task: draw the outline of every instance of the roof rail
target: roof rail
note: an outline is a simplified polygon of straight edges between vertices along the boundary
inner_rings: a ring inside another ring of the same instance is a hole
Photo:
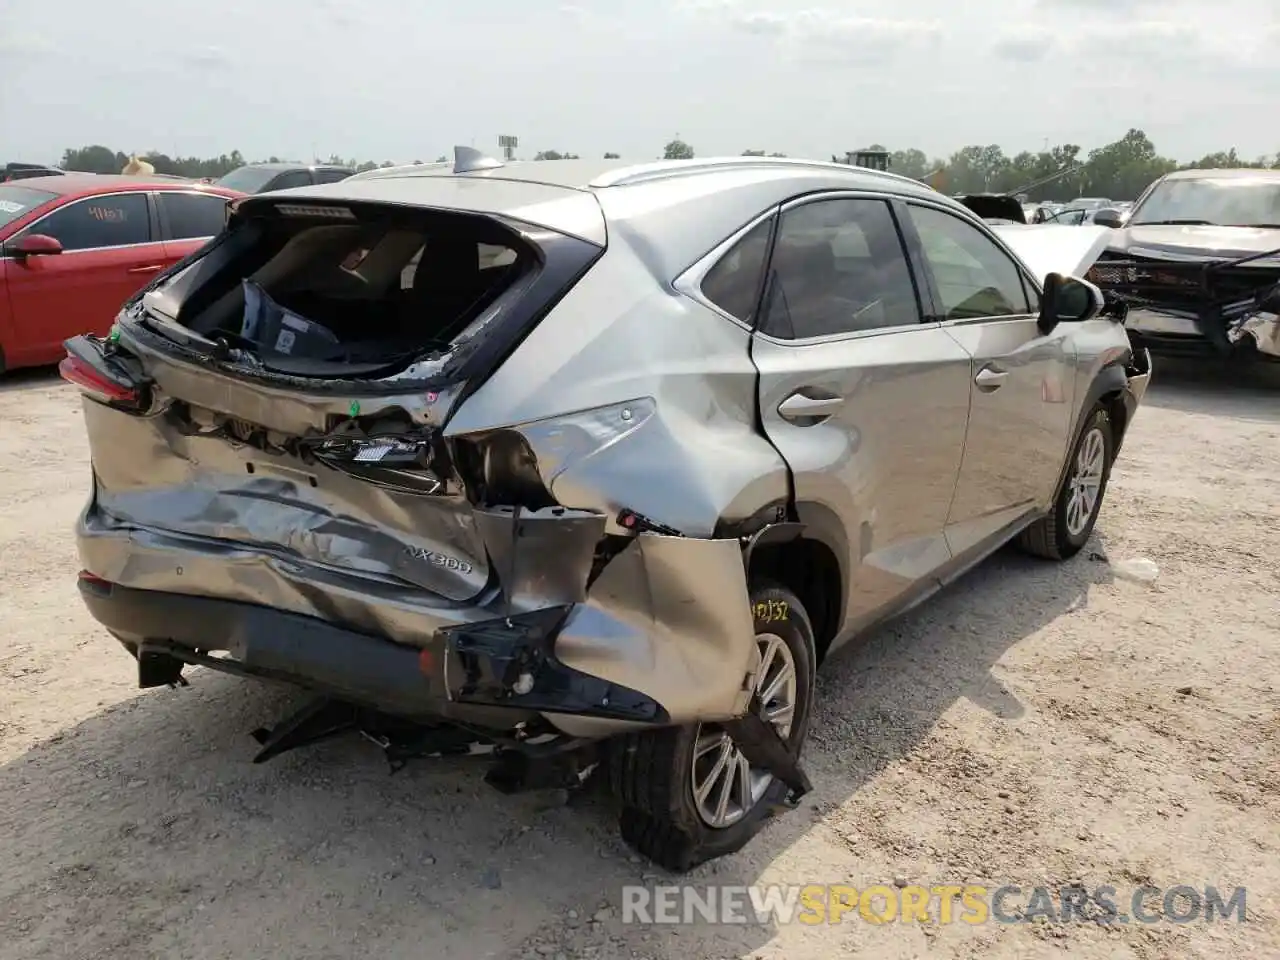
[[[900,174],[845,164],[797,158],[743,157],[715,157],[703,159],[658,161],[648,164],[630,166],[604,173],[591,182],[590,186],[596,188],[630,185],[675,177],[716,172],[728,169],[768,169],[799,168],[871,176],[919,185],[918,181]]]

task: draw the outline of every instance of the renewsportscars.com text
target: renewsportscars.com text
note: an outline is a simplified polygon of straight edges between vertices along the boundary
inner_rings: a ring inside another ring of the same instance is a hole
[[[627,886],[622,889],[622,922],[646,924],[716,923],[721,924],[831,924],[844,922],[889,923],[1026,923],[1035,921],[1140,924],[1207,922],[1230,919],[1243,923],[1246,915],[1246,887],[1236,887],[1224,893],[1212,886],[1131,887],[1095,886],[989,886],[970,884],[922,886],[875,885],[859,888],[848,885],[791,885]]]

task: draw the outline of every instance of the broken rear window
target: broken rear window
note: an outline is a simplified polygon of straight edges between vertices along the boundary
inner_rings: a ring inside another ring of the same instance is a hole
[[[375,208],[345,216],[309,215],[310,207],[300,215],[281,216],[270,207],[236,227],[223,248],[171,278],[156,293],[187,329],[254,354],[269,368],[282,356],[328,364],[381,364],[442,352],[465,337],[517,279],[535,267],[537,259],[515,233],[488,217],[430,211],[406,212]]]

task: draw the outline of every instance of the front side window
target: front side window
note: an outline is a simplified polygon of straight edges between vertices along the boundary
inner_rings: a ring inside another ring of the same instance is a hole
[[[941,320],[957,320],[1029,314],[1031,310],[1021,273],[1015,261],[991,239],[973,225],[960,218],[935,208],[909,205],[910,215],[922,242],[924,255],[940,299]]]
[[[903,243],[886,201],[860,198],[837,198],[804,204],[783,212],[770,262],[767,304],[762,331],[786,340],[828,336],[917,324],[922,318]]]
[[[220,233],[225,223],[227,199],[216,195],[165,191],[156,195],[167,221],[169,239],[179,240],[211,237]]]
[[[754,227],[727,251],[701,281],[701,290],[704,296],[731,316],[747,323],[753,323],[760,289],[760,285],[768,251],[768,242],[772,221],[770,217]]]
[[[65,251],[132,245],[146,243],[152,239],[146,194],[132,193],[86,198],[69,204],[53,212],[27,229],[24,233],[48,235],[58,240]]]

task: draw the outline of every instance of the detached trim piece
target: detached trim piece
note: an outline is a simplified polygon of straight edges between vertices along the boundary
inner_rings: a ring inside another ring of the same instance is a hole
[[[562,713],[585,717],[662,724],[670,722],[666,709],[648,696],[624,686],[576,670],[560,662],[553,653],[555,638],[572,606],[563,606],[441,630],[445,652],[444,680],[451,700],[472,705],[510,707],[542,713]]]

